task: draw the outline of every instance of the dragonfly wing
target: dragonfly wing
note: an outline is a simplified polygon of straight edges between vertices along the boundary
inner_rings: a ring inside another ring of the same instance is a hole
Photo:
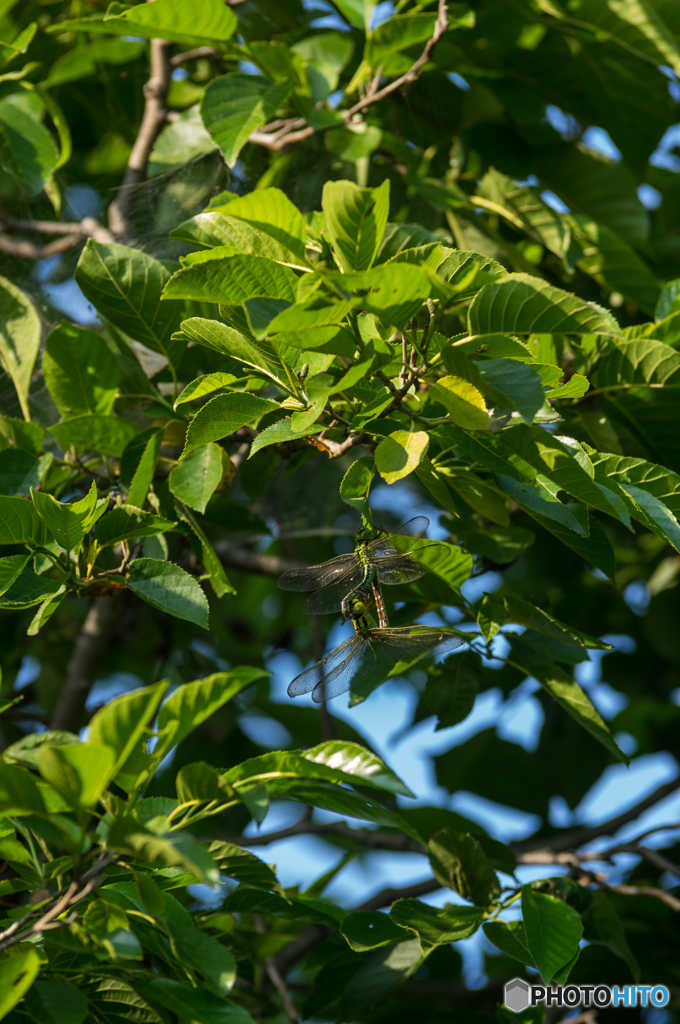
[[[395,553],[397,549],[391,539],[396,536],[417,539],[424,536],[429,526],[429,520],[423,516],[418,516],[407,522],[387,536],[379,537],[366,546],[368,551],[374,558]],[[403,550],[403,544],[398,546]]]
[[[287,690],[289,697],[295,697],[311,692],[320,683],[343,667],[346,661],[351,661],[356,649],[361,645],[360,638],[355,634],[344,641],[330,652],[327,656],[304,671],[292,680]]]
[[[371,639],[397,649],[410,658],[436,656],[453,651],[464,645],[467,641],[449,630],[443,628],[438,630],[420,626],[408,626],[395,628],[371,630]]]
[[[289,571],[279,575],[277,586],[281,589],[289,591],[312,591],[326,587],[357,566],[356,556],[352,553],[348,553],[336,557],[322,564]]]
[[[355,562],[347,569],[345,573],[336,578],[332,583],[317,590],[308,597],[303,609],[306,614],[323,614],[340,610],[342,599],[360,584],[364,575],[364,568]]]
[[[356,633],[352,640],[355,644],[353,650],[332,670],[324,675],[315,687],[312,696],[313,700],[318,704],[334,698],[348,691],[352,685],[358,683],[369,674],[375,662],[375,655],[370,643]]]
[[[376,558],[376,565],[378,569],[381,583],[389,585],[411,582],[419,578],[446,560],[450,554],[450,549],[447,545],[440,542],[433,542],[408,553],[389,555]]]

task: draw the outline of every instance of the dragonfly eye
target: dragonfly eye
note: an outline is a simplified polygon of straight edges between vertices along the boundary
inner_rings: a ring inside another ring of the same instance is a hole
[[[361,616],[366,613],[366,603],[362,600],[358,598],[353,598],[348,603],[348,608],[349,616],[353,618]]]
[[[355,543],[361,543],[369,541],[372,539],[372,531],[365,527],[361,527],[357,532],[355,536]]]

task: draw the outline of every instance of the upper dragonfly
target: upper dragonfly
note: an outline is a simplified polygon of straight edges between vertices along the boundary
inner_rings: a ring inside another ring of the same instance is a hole
[[[340,555],[322,564],[283,573],[279,578],[278,585],[281,589],[292,591],[312,591],[303,608],[306,614],[321,614],[341,610],[344,618],[351,618],[350,602],[356,597],[364,599],[370,592],[374,598],[381,628],[388,624],[379,586],[411,582],[419,578],[445,560],[450,555],[450,548],[442,542],[431,542],[414,550],[398,551],[394,543],[396,537],[414,538],[411,548],[415,548],[418,538],[424,536],[430,521],[421,515],[412,519],[390,534],[380,531],[378,536],[363,526],[355,536],[355,551]],[[427,565],[420,561],[426,556]]]

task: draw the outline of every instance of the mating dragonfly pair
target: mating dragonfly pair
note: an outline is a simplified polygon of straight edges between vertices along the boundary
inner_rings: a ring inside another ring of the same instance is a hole
[[[416,517],[391,534],[362,528],[356,534],[354,552],[340,555],[322,564],[284,573],[279,577],[278,586],[283,590],[311,592],[304,606],[306,614],[321,614],[340,611],[346,620],[352,620],[356,632],[324,658],[296,677],[288,688],[288,695],[293,697],[312,692],[313,701],[321,703],[339,695],[367,680],[378,667],[373,643],[378,643],[390,656],[410,661],[449,652],[463,645],[464,641],[452,630],[421,626],[389,627],[381,588],[383,584],[394,585],[415,581],[444,561],[450,554],[449,546],[440,542],[419,542],[430,524],[426,517]],[[374,604],[379,627],[371,625],[369,610]]]

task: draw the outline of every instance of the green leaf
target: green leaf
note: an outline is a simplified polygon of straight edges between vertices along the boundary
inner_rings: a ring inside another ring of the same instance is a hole
[[[215,939],[194,928],[183,928],[179,926],[173,926],[172,935],[180,962],[186,965],[194,972],[198,972],[204,979],[209,991],[218,996],[225,996],[233,987],[236,977],[236,964],[232,953]]]
[[[211,442],[202,447],[194,449],[171,471],[168,482],[170,490],[174,496],[192,508],[203,513],[209,500],[220,485],[225,474],[225,464],[229,467],[229,458],[226,450]]]
[[[519,623],[562,642],[586,647],[590,649],[608,650],[612,649],[610,644],[581,632],[560,621],[536,606],[514,595],[507,595],[504,599],[504,604],[511,621]]]
[[[493,522],[503,526],[508,526],[510,521],[506,503],[502,495],[494,488],[480,480],[473,472],[448,472],[447,477],[449,485],[457,493],[476,511]]]
[[[73,808],[88,808],[97,804],[112,775],[116,758],[115,752],[109,747],[88,742],[58,746],[43,744],[38,748],[37,762],[42,778],[60,792]]]
[[[215,321],[196,317],[182,322],[182,332],[186,339],[249,365],[263,370],[275,379],[287,377],[280,358],[270,343],[264,341],[256,343],[254,339],[247,337],[232,327]]]
[[[182,305],[173,301],[161,301],[162,292],[172,274],[164,265],[146,252],[115,243],[100,243],[89,239],[79,259],[75,274],[76,282],[97,311],[128,336],[166,357],[173,366],[178,362],[184,347],[183,342],[171,339],[179,324]]]
[[[175,509],[179,519],[187,523],[201,545],[201,559],[214,591],[220,598],[226,593],[236,594],[236,590],[232,586],[227,577],[223,566],[203,530],[199,525],[195,517],[183,503],[175,503]]]
[[[226,842],[214,841],[209,848],[211,853],[218,864],[221,872],[229,877],[234,878],[248,886],[266,891],[281,891],[275,871],[252,853],[244,848]]]
[[[375,472],[375,464],[373,458],[366,457],[355,460],[345,474],[340,485],[340,497],[345,503],[361,512],[369,492],[371,483]]]
[[[31,487],[38,486],[41,472],[41,462],[27,452],[14,448],[8,448],[0,451],[0,495],[29,497]]]
[[[156,37],[186,44],[212,46],[218,49],[225,49],[224,43],[230,40],[237,28],[238,24],[235,14],[219,0],[201,0],[201,5],[197,8],[192,0],[155,0],[155,6],[147,8],[121,8],[120,13],[114,9],[122,5],[113,5],[105,17],[100,31],[152,38]]]
[[[97,414],[78,416],[48,428],[64,452],[74,445],[77,452],[93,450],[109,456],[120,457],[127,446],[140,430],[129,420],[113,415],[107,416]]]
[[[227,388],[239,378],[231,374],[220,372],[201,375],[185,387],[175,401],[173,407],[175,411],[179,405],[194,401],[223,388]]]
[[[537,372],[529,365],[514,359],[499,358],[480,361],[478,365],[482,380],[492,396],[500,399],[500,404],[518,411],[526,423],[530,424],[545,400],[541,379]]]
[[[192,453],[212,442],[223,439],[244,426],[255,427],[266,413],[278,408],[278,403],[247,393],[231,393],[226,395],[217,396],[200,409],[190,424],[187,433],[185,445],[181,458],[184,459]]]
[[[33,774],[25,768],[0,762],[0,809],[6,817],[45,813],[45,804],[40,790]]]
[[[570,378],[568,382],[563,385],[558,385],[545,393],[545,398],[551,400],[566,398],[580,398],[588,392],[590,384],[587,378],[579,374],[575,373]]]
[[[544,186],[555,192],[574,213],[581,214],[607,227],[634,245],[646,244],[649,233],[649,215],[637,195],[635,177],[627,165],[631,161],[616,163],[590,150],[570,142],[538,147],[536,154],[535,172]],[[623,107],[628,107],[625,130],[612,134],[620,140],[616,144],[624,148],[624,136],[630,134],[630,106],[618,96],[614,101],[610,124],[613,129]],[[606,82],[610,89],[618,84],[611,73],[612,64],[602,63],[599,84]],[[636,93],[644,88],[645,69],[636,61]],[[616,59],[617,71],[626,78],[632,70],[618,55]],[[640,127],[645,124],[657,131],[653,116],[649,117],[646,110],[639,120]],[[640,154],[642,150],[641,130],[634,133]],[[650,99],[654,103],[653,89],[649,91]],[[587,60],[592,60],[592,53]]]
[[[544,245],[559,257],[565,258],[570,247],[571,235],[569,224],[565,217],[544,202],[536,189],[521,185],[492,167],[484,176],[477,190],[477,196],[482,197],[494,205],[485,208],[501,213],[514,227],[519,228]]]
[[[165,287],[164,298],[239,304],[252,297],[267,297],[294,302],[297,283],[297,279],[291,269],[264,256],[235,253],[226,246],[196,253],[185,259],[185,266],[175,273]]]
[[[216,144],[203,125],[198,103],[181,114],[177,120],[165,126],[160,133],[155,142],[149,158],[148,177],[152,178],[176,169],[195,160],[201,156],[216,149]],[[178,237],[186,241],[185,236],[172,234],[171,237]]]
[[[631,950],[622,922],[613,905],[609,896],[604,892],[595,889],[592,893],[592,900],[584,918],[585,931],[584,936],[590,943],[603,944],[613,953],[626,962],[636,983],[640,981],[640,967]]]
[[[127,580],[129,588],[138,596],[159,610],[196,624],[207,630],[209,626],[209,613],[208,602],[202,589],[195,579],[174,563],[147,558],[140,558],[131,562]]]
[[[614,756],[614,758],[626,764],[630,764],[630,758],[619,748],[612,735],[610,730],[580,686],[557,665],[532,665],[530,672],[559,705]]]
[[[73,985],[64,983],[45,980],[39,980],[34,983],[28,991],[25,997],[26,1005],[33,1019],[48,1024],[81,1024],[88,1012],[88,1004],[84,993]]]
[[[135,507],[142,508],[146,500],[150,485],[154,476],[156,465],[163,439],[164,429],[150,428],[135,435],[132,439],[128,441],[122,453],[120,465],[120,480],[122,485],[128,492],[128,503]]]
[[[47,89],[96,74],[99,63],[117,65],[129,63],[140,56],[144,48],[144,42],[129,42],[114,39],[76,46],[63,52],[50,68],[48,77],[42,84],[43,88]]]
[[[606,290],[619,292],[646,312],[653,313],[659,294],[660,284],[648,266],[632,247],[607,227],[582,217],[572,218],[575,228],[575,236],[585,253],[578,261],[578,267],[588,273]]]
[[[4,594],[12,585],[18,577],[26,565],[30,557],[27,555],[14,555],[9,557],[0,558],[0,595]]]
[[[93,482],[87,495],[81,500],[71,503],[60,503],[51,495],[32,489],[31,494],[34,506],[39,515],[60,547],[67,552],[78,549],[84,535],[93,523],[97,500],[97,485]]]
[[[114,779],[129,757],[139,744],[150,722],[155,715],[161,700],[168,686],[167,680],[139,689],[115,698],[94,714],[89,726],[88,743],[97,746],[109,747],[117,757],[111,774]]]
[[[323,764],[355,778],[357,782],[362,782],[401,796],[413,797],[414,795],[398,776],[376,755],[359,744],[345,740],[328,740],[303,752],[303,758],[316,764]]]
[[[436,946],[449,944],[469,937],[477,931],[483,919],[482,911],[475,907],[450,905],[443,910],[410,898],[398,900],[392,904],[389,917],[395,924],[416,932],[423,953],[427,954]],[[343,924],[343,934],[348,917]]]
[[[201,103],[201,114],[205,127],[217,144],[228,167],[233,168],[243,147],[252,133],[257,131],[275,112],[284,102],[290,90],[290,82],[276,84],[260,76],[231,73],[212,80],[206,90]]]
[[[387,484],[391,484],[409,475],[414,471],[426,454],[429,443],[429,434],[424,431],[414,431],[398,430],[384,438],[377,447],[375,453],[375,464],[378,471]]]
[[[135,986],[146,999],[179,1015],[184,1019],[194,1021],[198,1024],[254,1024],[253,1020],[246,1010],[237,1004],[229,1001],[203,988],[191,987],[171,978],[157,977],[149,981],[136,981]]]
[[[479,674],[475,669],[474,663],[465,654],[446,659],[443,663],[432,666],[428,669],[428,677],[423,696],[424,703],[428,710],[437,715],[438,720],[436,729],[448,728],[464,720],[472,711],[479,689],[480,681]]]
[[[261,431],[253,441],[248,458],[252,458],[259,450],[273,444],[277,444],[308,437],[316,430],[321,429],[319,425],[303,421],[299,429],[295,429],[295,418],[291,416],[280,420]]]
[[[432,37],[436,20],[436,14],[410,14],[393,16],[380,24],[369,36],[364,53],[364,59],[375,69],[388,63],[390,57],[404,49],[423,43]]]
[[[522,913],[528,949],[545,984],[549,983],[559,969],[569,962],[578,950],[583,928],[581,918],[575,910],[556,897],[536,892],[530,885],[523,885],[522,890]]]
[[[620,341],[598,364],[593,379],[594,386],[603,390],[646,385],[653,387],[680,387],[680,354],[668,345],[654,340],[639,340],[635,341]]]
[[[536,966],[527,944],[525,929],[522,921],[491,921],[483,924],[483,930],[488,939],[499,949],[507,955],[522,963],[527,964],[532,967]]]
[[[354,975],[344,990],[341,1000],[341,1012],[343,1020],[359,1020],[370,1010],[384,1004],[397,989],[404,979],[416,970],[422,959],[422,953],[418,940],[409,940],[390,947],[382,948],[371,954]]]
[[[538,475],[533,484],[523,484],[500,474],[498,478],[499,485],[511,498],[517,504],[549,529],[553,529],[552,521],[561,524],[568,531],[572,531],[580,537],[587,538],[589,529],[587,508],[575,502],[562,503],[557,496],[557,489],[548,478]]]
[[[17,955],[7,958],[0,963],[0,1019],[4,1018],[22,998],[30,988],[38,974],[41,966],[41,960],[36,950],[29,949]]]
[[[151,513],[140,510],[129,504],[120,506],[103,515],[98,521],[95,528],[95,536],[98,543],[102,547],[111,546],[132,538],[150,537],[174,528],[176,524]]]
[[[458,376],[446,376],[438,379],[435,385],[431,389],[446,409],[454,423],[462,427],[473,430],[490,430],[490,422],[487,407],[482,394],[472,383]]]
[[[376,912],[361,911],[347,914],[340,927],[340,932],[343,936],[352,950],[356,952],[362,952],[399,941],[403,941],[405,937],[403,928],[392,921],[388,915]]]
[[[171,237],[210,248],[225,245],[232,246],[244,252],[262,256],[283,263],[308,268],[309,264],[306,254],[306,227],[303,215],[279,188],[263,188],[234,199],[224,205],[200,214],[173,230]]]
[[[46,385],[63,419],[84,414],[111,414],[115,400],[118,380],[118,368],[115,358],[100,334],[63,322],[48,335],[42,366]]]
[[[361,188],[349,181],[338,181],[326,182],[323,190],[322,205],[336,257],[341,268],[345,272],[368,270],[372,266],[381,244],[389,210],[389,181],[386,181],[377,189]]]
[[[507,275],[507,271],[504,266],[489,257],[473,251],[447,250],[447,256],[437,269],[436,274],[450,285],[454,292],[462,293],[476,291],[495,277]]]
[[[436,878],[441,884],[458,892],[465,898],[479,906],[486,906],[500,895],[501,889],[496,873],[478,841],[469,833],[455,833],[446,828],[434,834],[428,844],[432,868]]]
[[[373,269],[355,273],[347,272],[343,274],[327,271],[327,277],[339,287],[357,293],[351,302],[354,307],[376,315],[399,329],[404,329],[411,318],[415,316],[433,289],[431,276],[421,267],[403,263],[391,263]],[[289,314],[284,314],[276,321],[280,323]]]
[[[587,0],[578,9],[577,17],[580,22],[594,26],[611,38],[621,43],[625,49],[635,51],[644,58],[651,58],[656,64],[668,64],[676,73],[680,72],[680,51],[676,40],[660,14],[655,10],[653,5],[645,0],[625,0],[617,4],[603,3],[599,0]]]
[[[57,150],[51,136],[39,122],[31,116],[27,116],[18,103],[13,102],[13,95],[0,100],[0,165],[15,181],[22,191],[30,196],[36,196],[42,189],[45,183],[57,166],[58,160]]]
[[[518,273],[507,275],[499,281],[487,284],[477,293],[468,311],[468,328],[471,335],[547,333],[562,333],[620,335],[620,327],[607,311],[572,294],[551,286],[545,281],[526,274]]]
[[[155,833],[145,829],[133,818],[118,818],[112,825],[109,832],[108,844],[112,849],[131,850],[137,859],[163,863],[170,866],[181,865],[198,876],[206,884],[214,886],[219,880],[219,872],[212,857],[206,848],[195,840],[186,832]]]
[[[41,335],[40,317],[33,303],[25,293],[4,277],[0,277],[0,320],[3,326],[0,336],[0,363],[14,385],[25,420],[30,420],[28,395],[35,362],[39,350]],[[2,139],[0,134],[0,160],[1,156]]]
[[[27,566],[21,573],[10,587],[0,598],[0,607],[16,610],[25,609],[40,604],[47,599],[55,597],[68,577],[64,576],[56,580],[37,574]]]
[[[256,681],[267,676],[267,671],[253,666],[239,666],[228,671],[216,673],[205,678],[178,687],[163,705],[159,715],[158,727],[160,734],[167,730],[167,737],[162,744],[163,751],[180,742],[204,721],[242,690]]]
[[[505,606],[502,602],[488,594],[485,594],[477,614],[477,621],[484,636],[487,641],[491,641],[499,631],[502,625],[506,622],[507,614]]]

